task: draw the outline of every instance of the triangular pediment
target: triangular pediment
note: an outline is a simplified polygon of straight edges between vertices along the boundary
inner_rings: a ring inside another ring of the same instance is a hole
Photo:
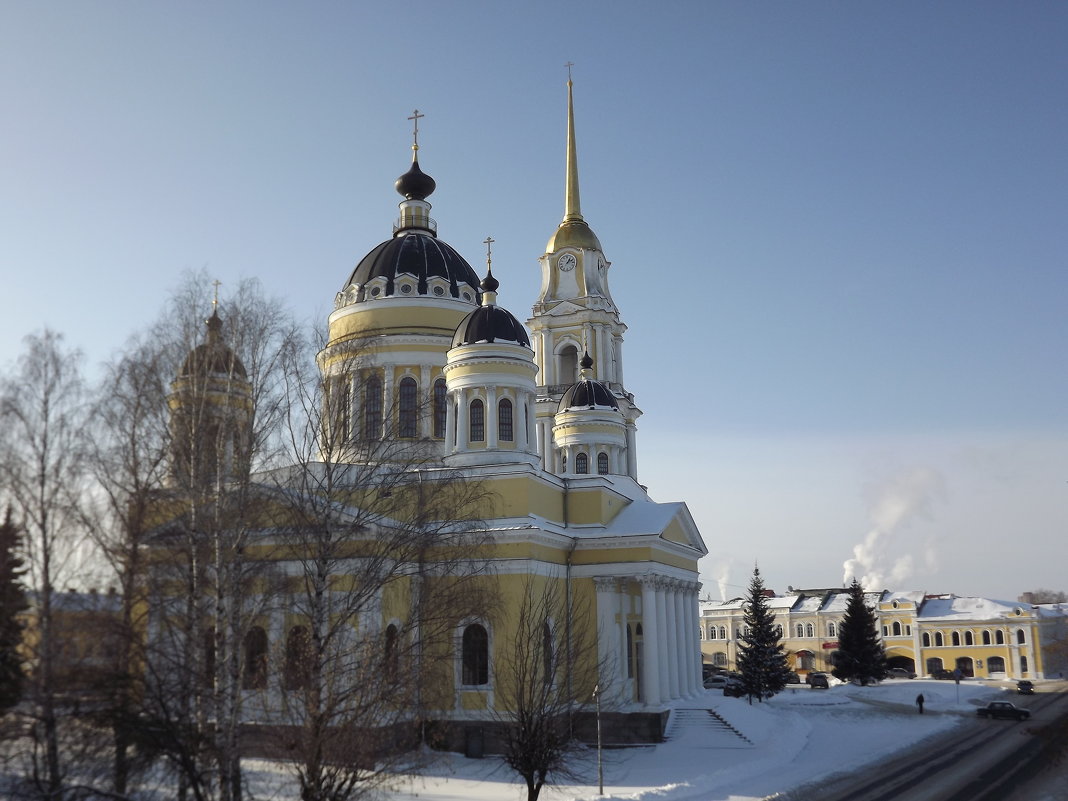
[[[556,305],[546,313],[549,316],[564,316],[581,312],[586,310],[584,308],[570,301],[562,301]]]

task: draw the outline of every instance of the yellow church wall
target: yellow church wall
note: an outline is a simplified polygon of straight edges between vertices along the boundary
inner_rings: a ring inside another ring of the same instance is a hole
[[[452,337],[458,324],[476,306],[456,304],[454,308],[445,308],[428,303],[392,303],[388,300],[381,300],[346,308],[332,315],[329,325],[330,338],[328,348],[348,340],[371,340],[388,333],[425,334]]]
[[[663,538],[669,541],[685,545],[690,545],[690,540],[686,532],[677,519],[672,521],[662,534]]]

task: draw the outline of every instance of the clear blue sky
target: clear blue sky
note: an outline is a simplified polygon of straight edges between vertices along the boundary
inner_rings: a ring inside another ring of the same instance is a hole
[[[1068,590],[1068,264],[1068,5],[1053,2],[753,3],[504,2],[310,3],[13,2],[0,5],[0,266],[3,274],[0,366],[16,358],[22,335],[49,324],[84,349],[89,371],[153,318],[183,271],[205,269],[225,283],[253,275],[309,322],[321,321],[356,260],[389,235],[398,199],[391,184],[408,166],[411,110],[421,110],[421,164],[439,183],[432,200],[441,237],[479,265],[486,235],[493,235],[501,302],[525,320],[540,282],[537,260],[563,212],[565,62],[573,60],[583,211],[613,263],[611,287],[627,324],[626,383],[645,413],[639,424],[639,474],[657,500],[687,500],[711,550],[702,570],[708,595],[738,594],[758,561],[770,587],[838,585],[855,546],[878,531],[859,571],[891,587],[1008,598],[1036,585]]]

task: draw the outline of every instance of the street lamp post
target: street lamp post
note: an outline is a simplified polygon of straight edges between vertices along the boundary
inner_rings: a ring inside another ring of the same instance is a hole
[[[594,687],[593,694],[596,706],[597,738],[597,761],[598,783],[598,794],[604,796],[603,785],[602,737],[600,689],[599,684]]]

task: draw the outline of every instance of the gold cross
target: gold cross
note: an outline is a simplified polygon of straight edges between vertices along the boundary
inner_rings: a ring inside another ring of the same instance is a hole
[[[415,109],[412,116],[410,116],[406,119],[412,120],[414,128],[413,131],[413,149],[418,150],[418,120],[426,115],[419,113],[418,109]]]
[[[487,246],[487,266],[491,266],[491,259],[492,243],[496,241],[489,235],[484,241]]]
[[[213,306],[213,312],[217,310],[218,302],[218,288],[222,283],[217,279],[212,282],[214,289],[214,297],[212,302]]]
[[[572,77],[571,69],[574,65],[574,63],[569,61],[564,65],[568,70],[568,78],[570,84]]]

